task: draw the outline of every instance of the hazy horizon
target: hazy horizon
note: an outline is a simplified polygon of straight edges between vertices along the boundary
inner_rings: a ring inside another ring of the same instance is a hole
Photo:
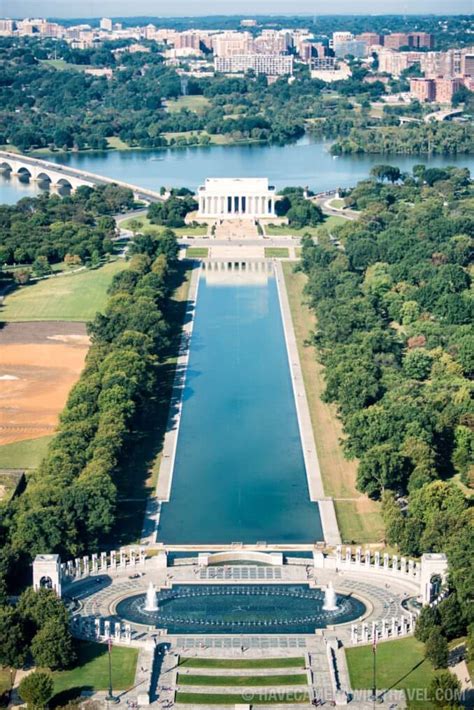
[[[337,12],[325,10],[327,6],[321,7],[312,0],[294,0],[289,4],[287,0],[203,0],[199,3],[194,0],[175,0],[171,3],[161,0],[82,0],[76,4],[66,0],[0,0],[0,16],[9,17],[43,16],[61,18],[97,18],[105,16],[118,17],[137,17],[141,16],[164,17],[219,15],[244,15],[255,16],[261,14],[294,16],[299,14],[322,15],[412,15],[417,14],[438,15],[472,14],[473,0],[453,0],[448,5],[445,0],[386,0],[380,13],[380,0],[339,0]]]

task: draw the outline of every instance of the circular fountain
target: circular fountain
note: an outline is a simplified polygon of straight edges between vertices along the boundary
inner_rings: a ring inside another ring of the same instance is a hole
[[[285,633],[314,633],[315,629],[349,622],[361,617],[367,611],[364,603],[353,596],[337,594],[330,583],[324,590],[301,584],[268,584],[250,585],[246,584],[232,585],[225,584],[207,585],[178,585],[158,591],[151,583],[146,592],[121,599],[115,609],[116,615],[125,620],[137,624],[167,629],[169,633]]]

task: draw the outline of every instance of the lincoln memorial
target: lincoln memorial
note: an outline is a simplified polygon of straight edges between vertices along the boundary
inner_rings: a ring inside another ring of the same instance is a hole
[[[275,215],[275,203],[276,199],[275,188],[268,185],[268,178],[208,178],[203,186],[199,187],[197,197],[199,204],[198,218],[226,219],[245,218],[263,218]]]

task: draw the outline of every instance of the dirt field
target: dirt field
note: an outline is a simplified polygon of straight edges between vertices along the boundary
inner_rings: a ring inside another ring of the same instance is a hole
[[[7,324],[0,332],[0,445],[44,436],[52,433],[57,425],[58,416],[65,404],[69,391],[78,378],[83,367],[89,343],[84,324],[44,322],[40,323],[21,323]]]

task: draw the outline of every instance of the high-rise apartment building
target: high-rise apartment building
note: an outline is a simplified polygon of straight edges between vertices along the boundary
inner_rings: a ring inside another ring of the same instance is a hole
[[[214,60],[214,65],[216,72],[225,73],[244,73],[249,70],[253,70],[257,75],[262,74],[269,76],[274,76],[291,75],[293,72],[293,55],[274,55],[250,54],[236,55],[228,57],[216,56]]]
[[[388,49],[399,50],[401,47],[410,46],[410,35],[406,33],[392,33],[384,37],[384,47]]]
[[[254,41],[252,35],[247,32],[233,32],[229,31],[214,35],[212,39],[213,50],[216,57],[228,57],[245,55],[254,52]]]
[[[410,81],[410,95],[421,102],[430,102],[435,100],[436,94],[436,88],[434,79],[422,78],[412,78]]]
[[[0,36],[11,36],[14,32],[16,25],[14,21],[9,19],[0,19]]]
[[[387,73],[397,77],[406,69],[421,61],[423,53],[419,52],[397,52],[385,49],[383,49],[378,53],[379,63],[379,71],[382,73]]]
[[[434,45],[434,37],[432,34],[424,32],[413,32],[409,34],[410,44],[413,48],[433,49]]]
[[[363,42],[368,46],[381,45],[383,44],[383,36],[377,33],[371,32],[367,32],[359,34],[354,38],[357,40]]]
[[[103,31],[112,32],[113,28],[113,23],[112,19],[108,18],[102,18],[100,21],[100,29]]]
[[[463,76],[474,77],[474,53],[467,53],[462,56],[461,71]]]
[[[461,78],[447,77],[439,78],[434,80],[435,84],[436,98],[436,102],[450,104],[453,96],[456,91],[463,86],[463,81]]]

